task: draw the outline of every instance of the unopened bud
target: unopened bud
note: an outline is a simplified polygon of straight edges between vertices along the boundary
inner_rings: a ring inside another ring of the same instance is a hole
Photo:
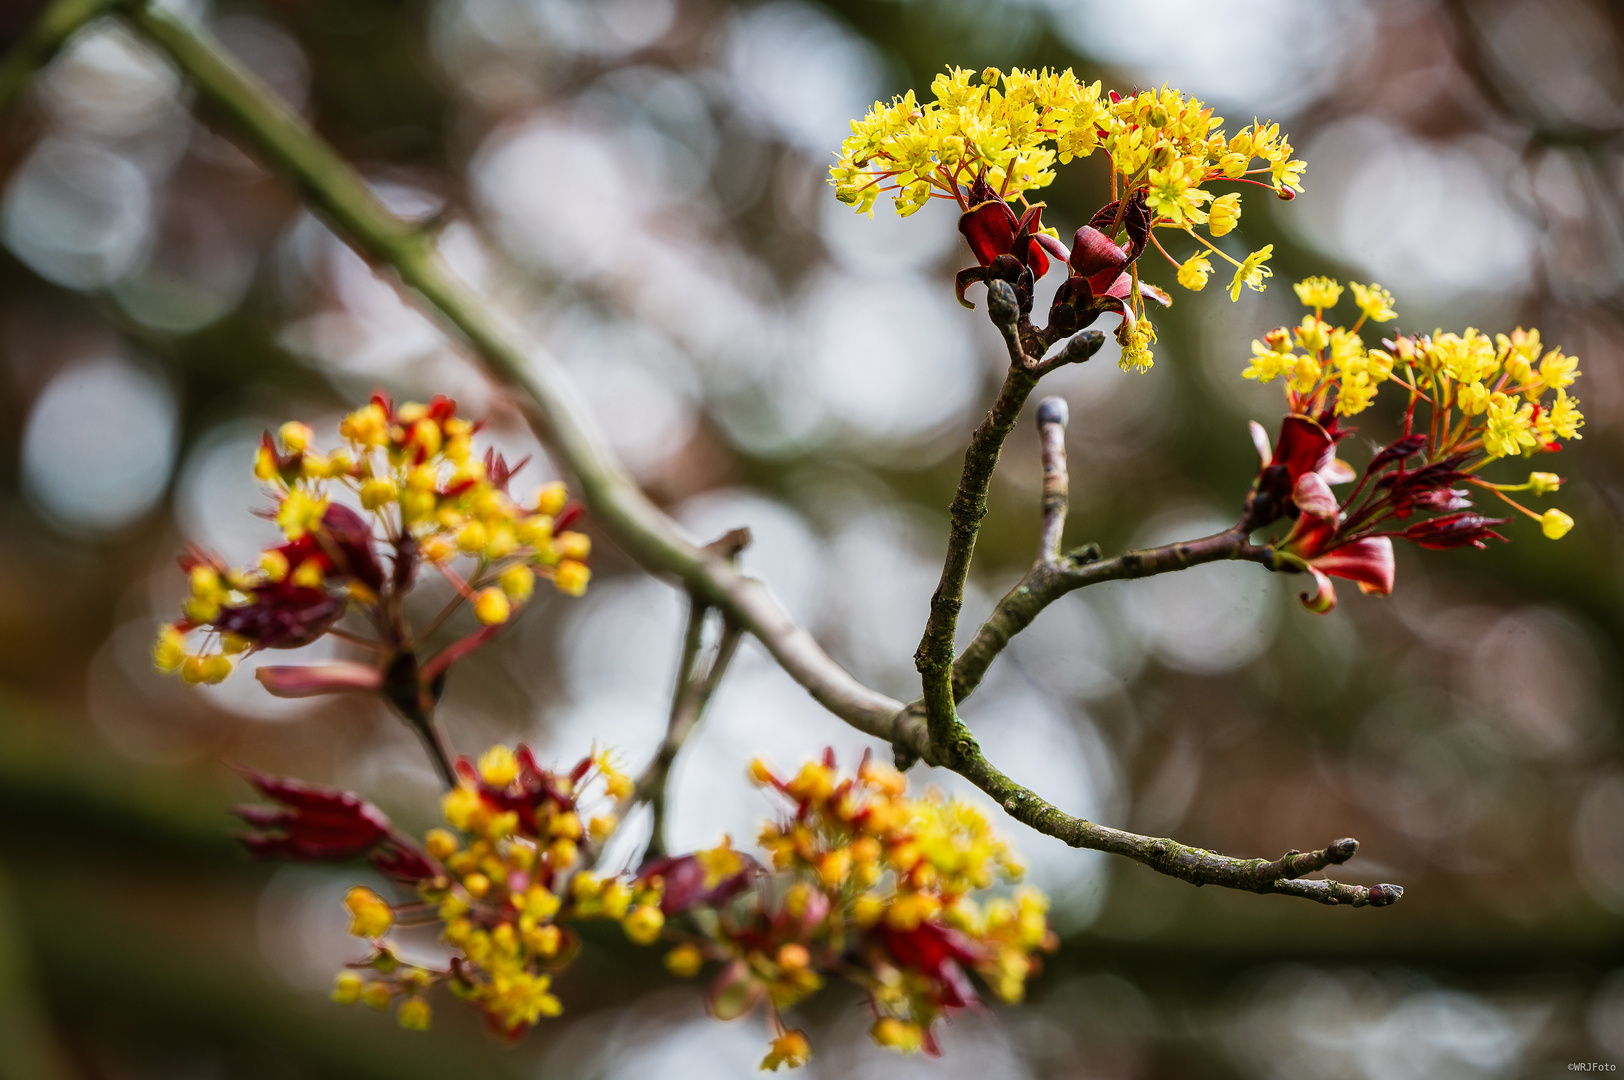
[[[1019,309],[1018,300],[1014,287],[1002,279],[994,279],[988,283],[988,293],[989,313],[993,322],[1000,327],[1013,327],[1019,319]]]
[[[1045,398],[1040,402],[1037,412],[1037,422],[1040,428],[1052,424],[1056,424],[1064,427],[1069,421],[1069,412],[1067,404],[1063,398],[1051,396]]]

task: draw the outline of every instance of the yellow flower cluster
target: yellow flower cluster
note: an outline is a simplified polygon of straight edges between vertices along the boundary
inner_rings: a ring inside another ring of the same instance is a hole
[[[1580,375],[1578,358],[1544,345],[1536,328],[1491,336],[1471,326],[1462,333],[1435,330],[1432,335],[1396,336],[1381,349],[1366,349],[1357,331],[1367,322],[1382,323],[1397,318],[1391,293],[1377,284],[1348,283],[1359,315],[1351,327],[1332,326],[1321,317],[1341,301],[1345,288],[1333,279],[1313,276],[1294,286],[1300,300],[1313,311],[1296,327],[1279,327],[1252,343],[1252,359],[1242,376],[1263,383],[1283,379],[1290,412],[1312,418],[1356,415],[1370,406],[1382,385],[1391,381],[1408,394],[1405,431],[1425,430],[1427,461],[1450,460],[1468,474],[1495,459],[1561,449],[1559,440],[1579,439],[1584,417],[1568,389]],[[1510,499],[1506,492],[1529,491],[1539,496],[1554,491],[1561,481],[1552,473],[1536,472],[1522,485],[1471,482],[1493,490],[1512,507],[1540,521],[1546,536],[1560,539],[1573,525],[1572,517],[1555,508],[1538,515]],[[1429,422],[1417,424],[1416,407],[1425,406],[1432,414]]]
[[[553,579],[556,588],[575,596],[583,593],[591,575],[584,562],[590,551],[590,539],[583,534],[565,531],[554,535],[554,518],[567,499],[563,484],[553,483],[538,489],[531,504],[518,503],[507,494],[507,475],[490,476],[495,458],[475,459],[471,446],[476,424],[455,415],[455,405],[441,396],[428,405],[408,402],[394,408],[380,397],[343,419],[338,430],[349,448],[314,458],[327,463],[321,475],[338,478],[356,493],[363,508],[374,513],[388,536],[410,533],[425,560],[442,566],[463,555],[477,560],[479,579],[492,583],[476,594],[475,609],[483,623],[505,623],[513,607],[530,598],[536,573]],[[264,447],[255,473],[271,483],[284,478]],[[301,462],[301,476],[309,480],[308,451]],[[313,498],[325,497],[318,485]],[[335,474],[338,461],[348,466]]]
[[[461,783],[443,799],[443,815],[453,829],[432,829],[425,838],[425,851],[443,871],[418,883],[419,902],[402,908],[432,916],[443,924],[443,939],[458,950],[459,959],[447,972],[402,963],[382,939],[394,923],[394,909],[369,889],[354,889],[345,901],[352,914],[351,932],[374,941],[371,981],[347,971],[339,976],[332,996],[342,1003],[361,1002],[385,1009],[394,996],[406,996],[399,1018],[404,1027],[427,1027],[427,1005],[405,1007],[441,981],[457,996],[483,1011],[494,1031],[510,1039],[563,1007],[551,989],[553,975],[569,965],[580,943],[562,922],[604,918],[618,922],[632,942],[647,945],[658,939],[665,921],[660,906],[663,884],[658,878],[637,885],[621,877],[602,877],[584,869],[592,851],[611,835],[619,822],[611,812],[583,822],[580,804],[590,789],[616,803],[630,796],[632,783],[604,754],[596,754],[566,775],[537,770],[527,754],[496,745],[482,755],[476,767],[463,762]]]
[[[1124,97],[1101,95],[1101,83],[1083,84],[1072,71],[985,69],[977,83],[971,71],[952,67],[932,81],[933,101],[919,102],[912,91],[887,103],[877,102],[864,118],[854,121],[830,175],[840,200],[868,214],[881,193],[892,191],[898,214],[912,214],[932,196],[959,198],[963,188],[981,174],[1006,199],[1052,183],[1054,165],[1104,149],[1123,184],[1121,195],[1144,189],[1151,208],[1173,225],[1208,224],[1210,194],[1200,186],[1208,181],[1267,174],[1275,191],[1299,191],[1304,162],[1291,158],[1292,147],[1275,125],[1252,124],[1227,139],[1211,108],[1168,87]],[[1222,235],[1235,225],[1239,198],[1226,202],[1214,234]]]
[[[831,963],[867,990],[878,1018],[872,1033],[879,1044],[907,1051],[930,1045],[930,1024],[945,1009],[969,1005],[968,984],[953,974],[961,964],[979,973],[999,999],[1018,1001],[1035,966],[1034,952],[1054,944],[1045,915],[1048,900],[1031,888],[980,904],[971,894],[1022,877],[1024,867],[975,806],[931,791],[922,798],[907,798],[903,774],[874,760],[865,760],[854,777],[841,775],[828,757],[805,765],[790,779],[782,780],[762,761],[752,763],[751,776],[761,786],[774,788],[796,804],[793,816],[765,825],[758,840],[786,881],[780,910],[758,912],[758,922],[733,939],[721,928],[715,943],[770,1000],[775,1013],[823,984],[817,969]],[[697,972],[703,954],[689,945],[673,951],[666,962],[675,972]]]
[[[276,505],[271,515],[286,540],[262,552],[255,567],[231,568],[218,558],[194,551],[181,560],[190,582],[180,621],[163,626],[152,650],[156,668],[192,683],[217,683],[230,674],[233,659],[252,649],[296,647],[321,636],[350,606],[370,612],[374,625],[395,626],[399,591],[410,586],[410,567],[420,558],[442,570],[484,625],[503,624],[533,595],[536,575],[548,578],[564,593],[582,595],[589,579],[590,539],[584,533],[555,529],[555,517],[566,505],[562,483],[547,484],[525,505],[507,495],[510,467],[493,452],[480,461],[472,453],[476,423],[457,416],[454,403],[443,397],[397,407],[379,395],[339,424],[342,447],[321,453],[309,426],[291,421],[262,439],[254,464],[255,475],[270,487]],[[475,560],[466,580],[450,566],[461,555]],[[385,576],[379,550],[394,558],[395,574]],[[347,491],[361,512],[335,497]],[[195,649],[189,634],[203,631]]]
[[[971,71],[952,67],[932,81],[933,100],[920,103],[912,91],[887,103],[878,101],[844,141],[830,175],[839,200],[870,216],[880,194],[891,193],[897,214],[912,215],[932,197],[955,199],[965,208],[968,185],[982,176],[1003,199],[1013,200],[1053,182],[1054,166],[1102,149],[1110,160],[1112,196],[1124,199],[1141,193],[1156,225],[1190,232],[1202,225],[1215,238],[1233,231],[1242,213],[1238,191],[1215,197],[1206,185],[1223,180],[1260,184],[1289,199],[1300,190],[1304,164],[1275,124],[1252,123],[1229,137],[1210,107],[1169,87],[1126,96],[1102,95],[1100,83],[1084,84],[1071,71],[985,69],[978,82]],[[1244,286],[1262,290],[1270,247],[1237,261],[1202,239],[1215,254],[1237,266],[1231,297]],[[1194,291],[1203,288],[1212,265],[1203,253],[1180,265],[1179,284]]]
[[[1293,286],[1299,298],[1311,311],[1297,327],[1279,327],[1252,343],[1252,358],[1242,377],[1264,383],[1284,379],[1291,412],[1312,416],[1331,403],[1337,416],[1352,416],[1371,405],[1381,384],[1391,377],[1395,358],[1381,350],[1367,350],[1358,332],[1367,321],[1383,322],[1396,318],[1390,294],[1378,285],[1350,284],[1361,314],[1351,327],[1331,326],[1322,316],[1343,297],[1343,285],[1329,278],[1311,277]]]

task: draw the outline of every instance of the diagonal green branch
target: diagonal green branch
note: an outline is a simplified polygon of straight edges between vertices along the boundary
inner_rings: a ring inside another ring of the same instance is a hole
[[[807,631],[793,623],[764,585],[737,572],[725,554],[696,546],[652,503],[620,466],[556,362],[526,341],[443,263],[431,235],[390,214],[359,176],[262,83],[240,66],[205,31],[141,0],[124,0],[119,9],[190,78],[202,97],[274,169],[294,182],[308,202],[366,258],[393,271],[441,322],[474,350],[494,378],[512,390],[531,427],[575,476],[593,517],[621,547],[649,572],[679,580],[698,603],[717,608],[727,621],[758,638],[779,665],[822,705],[854,727],[893,745],[901,755],[942,762],[969,778],[1020,821],[1075,846],[1113,852],[1193,883],[1301,896],[1333,903],[1390,903],[1402,891],[1388,885],[1369,890],[1299,877],[1351,856],[1354,845],[1344,841],[1307,856],[1294,853],[1274,861],[1235,859],[1160,838],[1138,836],[1064,814],[1003,775],[983,757],[952,709],[952,626],[926,634],[938,702],[945,700],[951,738],[932,744],[918,711],[865,686],[829,658]],[[0,70],[19,82],[55,51],[37,43],[67,40],[72,14],[104,10],[82,0],[57,0],[23,51],[5,59]],[[1020,367],[1032,380],[1056,366],[1087,358],[1099,345],[1084,334],[1046,363],[1017,352]],[[1125,572],[1131,565],[1153,574],[1192,564],[1132,552],[1116,561]],[[1003,436],[990,431],[980,448],[989,474]],[[975,480],[964,504],[973,513],[978,501],[984,514],[985,485]],[[993,427],[1012,421],[1020,406],[1012,399]],[[961,604],[963,579],[955,569],[943,577],[956,586]],[[974,530],[960,540],[966,567]]]

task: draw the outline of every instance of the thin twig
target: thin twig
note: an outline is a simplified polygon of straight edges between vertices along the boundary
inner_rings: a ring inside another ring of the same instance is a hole
[[[1200,539],[1128,552],[1102,561],[1098,548],[1090,544],[1072,550],[1054,561],[1036,565],[1000,600],[973,640],[953,663],[952,680],[955,703],[972,693],[995,658],[1014,636],[1026,628],[1048,605],[1074,590],[1105,581],[1147,577],[1182,570],[1205,563],[1230,560],[1250,561],[1275,569],[1272,549],[1249,543],[1242,524],[1228,530]]]
[[[670,770],[677,756],[697,725],[736,652],[742,634],[738,625],[724,620],[721,636],[702,672],[698,666],[704,626],[709,607],[691,598],[690,615],[666,733],[654,759],[637,781],[633,801],[648,801],[653,815],[652,830],[647,853],[650,857],[664,854],[666,850],[664,831],[668,815],[667,786]]]
[[[1067,402],[1057,397],[1049,397],[1040,402],[1037,413],[1037,422],[1042,450],[1042,493],[1041,510],[1043,527],[1039,558],[1040,565],[1057,562],[1068,511],[1069,485],[1066,455],[1065,437],[1068,414]]]

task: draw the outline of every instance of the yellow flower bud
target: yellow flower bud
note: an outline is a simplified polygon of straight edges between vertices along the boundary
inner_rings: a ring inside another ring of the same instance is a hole
[[[808,1062],[812,1052],[809,1040],[804,1033],[798,1029],[791,1029],[771,1040],[768,1053],[758,1065],[759,1070],[776,1071],[781,1065],[791,1069],[799,1068]]]
[[[533,885],[524,893],[524,913],[538,920],[548,920],[557,914],[561,907],[562,901],[548,889],[539,885]]]
[[[631,909],[622,921],[622,927],[628,939],[638,945],[648,945],[657,940],[664,925],[664,917],[659,907],[652,905],[640,905]]]
[[[554,585],[560,592],[577,597],[584,595],[591,577],[591,570],[583,563],[570,559],[566,559],[559,563],[554,573]]]
[[[1528,483],[1530,490],[1536,495],[1545,495],[1554,492],[1559,488],[1563,481],[1557,474],[1546,472],[1531,472]]]
[[[549,515],[536,514],[521,518],[516,527],[516,535],[522,544],[535,548],[543,548],[549,546],[552,538],[553,520]]]
[[[381,445],[387,439],[388,419],[382,407],[375,403],[371,403],[345,417],[340,423],[339,432],[343,438],[364,445]]]
[[[491,887],[491,880],[484,874],[475,872],[466,876],[463,880],[463,888],[475,899],[480,899],[488,893]]]
[[[340,972],[335,978],[334,984],[329,996],[334,1003],[342,1005],[353,1005],[360,999],[364,981],[358,973],[351,971]]]
[[[1210,260],[1203,253],[1192,256],[1180,265],[1176,276],[1179,284],[1190,291],[1201,291],[1205,286],[1212,271]]]
[[[1208,224],[1210,234],[1214,237],[1221,237],[1233,230],[1241,214],[1240,193],[1232,192],[1215,199],[1208,209]]]
[[[535,577],[534,573],[528,566],[515,565],[503,572],[499,578],[499,583],[504,593],[514,600],[522,603],[530,599],[533,593]]]
[[[398,486],[392,478],[384,477],[376,477],[363,482],[360,487],[360,500],[364,510],[376,510],[393,502],[398,495]]]
[[[561,559],[571,559],[582,562],[589,557],[591,550],[591,539],[585,534],[572,531],[565,531],[557,536],[553,542],[554,549]]]
[[[276,457],[273,451],[268,447],[261,445],[256,452],[254,467],[254,476],[262,482],[269,482],[277,479],[279,474]]]
[[[316,559],[312,558],[303,561],[292,573],[291,580],[294,585],[306,588],[317,588],[321,586],[325,576],[322,564]]]
[[[919,1052],[923,1046],[923,1031],[918,1025],[906,1022],[893,1017],[882,1017],[872,1027],[871,1036],[878,1045],[910,1055]]]
[[[1554,540],[1559,539],[1566,535],[1574,525],[1574,521],[1569,515],[1558,509],[1552,508],[1544,512],[1540,519],[1543,532],[1546,537]]]
[[[701,951],[693,944],[681,944],[669,951],[663,958],[664,965],[673,974],[682,978],[690,978],[698,974],[703,965],[704,957]]]
[[[502,745],[494,745],[485,751],[478,760],[478,768],[481,776],[488,784],[499,788],[506,787],[518,778],[519,770],[518,760],[510,749]]]
[[[465,553],[474,554],[484,548],[489,538],[487,530],[483,524],[477,521],[471,521],[464,525],[458,532],[456,538],[457,547]]]
[[[419,548],[419,552],[425,560],[435,565],[442,565],[449,562],[456,557],[457,551],[452,541],[442,535],[433,535],[422,541]]]
[[[430,854],[436,859],[445,860],[458,851],[460,845],[455,835],[448,830],[437,828],[429,831],[425,837],[425,845]]]
[[[589,822],[588,831],[593,843],[600,845],[610,837],[618,826],[620,820],[613,814],[606,814],[593,817]]]
[[[382,1011],[388,1008],[392,996],[390,988],[386,983],[373,981],[365,984],[360,995],[360,1001],[369,1007]]]
[[[412,1030],[428,1030],[431,1022],[431,1008],[428,1002],[422,998],[414,996],[403,1002],[397,1014],[398,1022],[403,1029]]]
[[[567,502],[567,488],[561,481],[551,483],[539,489],[536,496],[536,513],[555,517]]]
[[[373,939],[381,937],[392,927],[394,919],[390,905],[370,889],[363,886],[355,886],[347,892],[343,902],[353,918],[348,932],[355,936]]]
[[[172,674],[180,670],[187,657],[186,652],[186,638],[171,624],[166,624],[161,629],[152,649],[152,657],[155,669],[162,674]]]
[[[221,635],[220,642],[222,653],[227,656],[235,656],[246,652],[253,644],[252,640],[234,633],[226,632]]]
[[[505,623],[510,617],[512,612],[511,605],[508,598],[501,588],[492,586],[481,590],[475,596],[473,604],[475,614],[479,621],[487,625],[495,625]]]
[[[285,450],[289,453],[299,453],[306,450],[310,445],[313,439],[313,432],[307,425],[296,421],[289,421],[281,426],[278,433],[281,442]]]

